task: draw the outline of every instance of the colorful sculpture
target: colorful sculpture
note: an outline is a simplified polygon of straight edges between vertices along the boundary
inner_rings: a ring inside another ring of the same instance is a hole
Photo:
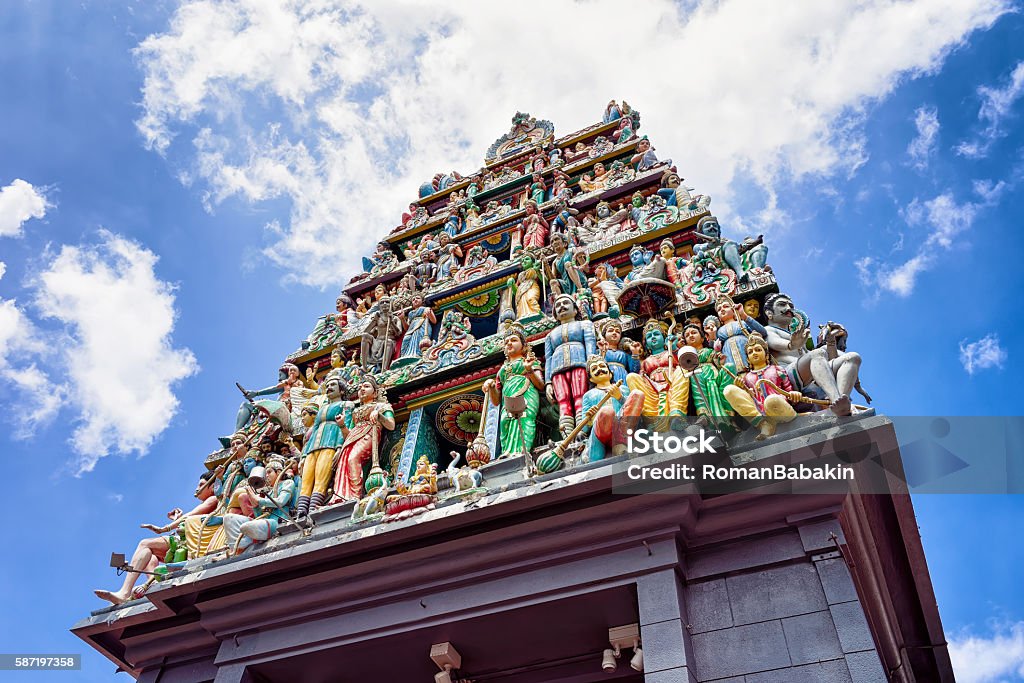
[[[533,320],[541,316],[541,307],[540,302],[544,277],[540,266],[532,252],[527,251],[522,254],[521,259],[522,270],[513,278],[509,278],[506,285],[514,303],[514,317],[522,322]]]
[[[523,453],[529,453],[533,446],[536,429],[536,420],[540,404],[539,390],[545,387],[543,368],[528,345],[525,331],[521,324],[512,322],[506,325],[503,340],[504,361],[495,378],[486,380],[481,387],[492,403],[502,406],[499,424],[500,435],[501,457]]]
[[[317,509],[326,501],[326,493],[331,480],[335,453],[342,441],[342,427],[346,412],[351,410],[350,405],[342,401],[341,380],[339,376],[328,376],[322,386],[328,400],[316,412],[303,448],[302,484],[296,504],[296,517],[302,521],[308,513]]]
[[[598,324],[598,344],[599,354],[606,362],[612,374],[612,381],[624,383],[629,373],[636,373],[640,371],[641,346],[631,340],[622,338],[622,324],[614,319],[607,319]]]
[[[644,397],[641,393],[631,395],[628,387],[622,385],[622,381],[614,379],[608,364],[602,356],[596,355],[588,358],[587,367],[590,381],[595,385],[584,394],[582,404],[584,412],[592,421],[588,436],[587,459],[592,462],[603,460],[609,452],[617,455],[624,452],[627,432],[635,426],[642,411]]]
[[[525,207],[526,214],[522,224],[523,231],[522,246],[528,249],[535,249],[544,247],[546,245],[550,227],[548,223],[540,213],[537,202],[533,200],[528,200]]]
[[[723,296],[715,303],[715,308],[720,325],[715,333],[727,360],[737,371],[744,371],[748,366],[748,361],[745,350],[747,337],[753,333],[759,334],[763,339],[767,334],[766,328],[756,320],[750,317],[744,307],[734,303],[730,297]]]
[[[764,269],[767,257],[767,247],[761,238],[745,240],[742,246],[721,236],[721,229],[717,219],[713,216],[706,216],[697,223],[696,236],[702,241],[693,247],[695,255],[707,255],[721,267],[728,267],[735,273],[739,282],[746,282],[750,276],[750,271],[757,269]],[[744,265],[743,254],[750,267]]]
[[[344,440],[339,449],[337,470],[334,481],[334,500],[357,500],[363,496],[364,471],[363,466],[370,461],[376,467],[382,429],[393,430],[395,426],[394,412],[391,406],[381,394],[375,378],[369,375],[364,378],[357,391],[357,401],[343,427]]]
[[[268,459],[261,475],[265,486],[259,491],[252,489],[253,476],[257,474],[255,468],[250,478],[250,490],[255,502],[255,507],[251,516],[236,514],[228,514],[224,516],[224,524],[226,532],[226,543],[229,556],[242,554],[259,543],[267,541],[276,534],[279,523],[290,520],[290,512],[295,502],[295,482],[291,479],[283,476],[286,466],[285,458],[278,456],[273,456]]]
[[[630,390],[641,392],[645,397],[641,414],[655,430],[664,430],[670,427],[670,422],[668,418],[685,415],[689,399],[689,382],[678,365],[668,341],[668,327],[665,323],[651,319],[644,327],[644,342],[649,355],[641,363],[640,373],[632,373],[627,376],[627,385]]]
[[[859,381],[860,355],[852,352],[838,352],[837,348],[819,347],[812,350],[806,349],[811,330],[800,324],[794,330],[791,326],[795,317],[795,310],[790,296],[783,294],[771,294],[765,300],[765,313],[768,319],[767,342],[776,359],[785,369],[795,389],[800,390],[813,384],[822,390],[830,402],[830,408],[836,416],[847,416],[851,414],[852,404],[849,396]],[[830,332],[833,343],[841,335],[837,329]]]
[[[311,509],[356,500],[353,522],[400,520],[432,508],[437,499],[437,456],[440,443],[467,449],[447,466],[452,494],[486,495],[479,470],[495,456],[527,455],[531,475],[619,453],[623,431],[640,419],[657,430],[679,426],[677,418],[691,414],[729,439],[740,416],[758,425],[762,439],[795,414],[794,405],[830,407],[839,416],[854,411],[849,392],[859,390],[859,355],[846,351],[847,330],[833,321],[821,326],[816,348],[810,344],[809,321],[784,295],[764,296],[778,289],[762,237],[726,240],[716,218],[706,215],[711,197],[692,193],[668,160],[659,160],[649,139],[636,139],[640,116],[626,103],[610,102],[602,122],[558,139],[551,124],[520,113],[487,153],[484,167],[467,179],[457,173],[439,173],[421,187],[421,196],[367,258],[336,303],[280,368],[278,383],[247,395],[236,417],[236,434],[206,460],[209,471],[197,491],[200,502],[191,512],[171,511],[171,525],[146,527],[169,535],[139,542],[121,589],[96,593],[115,605],[142,593],[136,586],[140,571],[168,572],[205,555],[242,553],[291,527],[283,524],[294,501],[296,522],[306,527]],[[679,336],[660,319],[682,309],[691,315]],[[556,419],[561,438],[549,448],[538,439],[538,428],[548,437]],[[543,358],[536,358],[526,339],[544,337]],[[495,374],[483,383],[484,401],[476,391],[482,375]],[[691,256],[676,253],[696,239]],[[559,414],[540,397],[548,392]],[[643,345],[625,336],[642,333]]]
[[[437,324],[437,319],[432,309],[424,304],[424,299],[422,294],[417,293],[412,296],[411,308],[406,312],[406,318],[408,322],[408,327],[402,339],[400,359],[419,358],[422,351],[430,345],[430,338],[432,331],[432,325]]]
[[[395,351],[396,341],[403,329],[403,323],[401,317],[392,312],[392,306],[390,297],[383,297],[377,304],[377,310],[373,315],[368,326],[364,329],[360,349],[364,369],[378,371],[388,370]]]
[[[632,156],[630,161],[635,167],[638,172],[644,172],[661,165],[672,166],[672,159],[667,159],[663,161],[659,161],[649,140],[644,136],[637,143],[636,153]]]
[[[556,296],[552,305],[552,314],[560,324],[545,337],[545,356],[547,360],[545,380],[548,399],[559,404],[559,428],[563,435],[572,430],[583,411],[583,396],[587,390],[586,359],[597,352],[596,331],[591,320],[578,320],[579,310],[574,298],[566,293]]]
[[[802,394],[795,389],[786,370],[776,364],[769,364],[769,345],[761,335],[754,333],[746,341],[745,354],[749,361],[749,369],[736,377],[734,384],[726,385],[723,390],[725,398],[735,411],[760,430],[756,440],[762,440],[775,434],[778,424],[788,422],[796,418],[798,412],[792,407],[803,399]]]

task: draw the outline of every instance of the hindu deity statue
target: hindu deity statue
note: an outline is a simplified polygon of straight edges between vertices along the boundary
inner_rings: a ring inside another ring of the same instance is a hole
[[[521,321],[535,319],[541,315],[541,308],[540,301],[542,294],[542,285],[544,276],[540,265],[532,252],[526,250],[521,257],[521,272],[517,274],[515,278],[510,277],[507,282],[507,291],[510,291],[515,311],[515,318]]]
[[[540,172],[534,172],[532,175],[532,183],[530,187],[529,194],[530,199],[538,205],[543,204],[546,199],[547,186]]]
[[[622,115],[621,109],[615,100],[611,100],[606,107],[605,111],[602,118],[602,122],[606,124],[620,119]]]
[[[552,223],[553,231],[567,235],[571,235],[579,225],[579,221],[576,217],[579,213],[578,209],[569,207],[567,201],[563,198],[556,197],[555,202],[555,214]]]
[[[551,311],[560,324],[545,337],[545,353],[546,365],[545,380],[548,399],[553,402],[557,401],[560,413],[559,426],[563,436],[568,435],[582,415],[583,406],[582,400],[587,388],[586,358],[597,353],[596,331],[591,320],[578,320],[579,311],[575,299],[566,293],[555,296]]]
[[[607,201],[599,202],[595,210],[596,218],[596,241],[602,241],[608,239],[620,232],[630,229],[629,218],[629,210],[623,209],[613,212],[610,205]]]
[[[612,381],[620,381],[625,382],[629,373],[639,373],[640,367],[641,350],[640,345],[627,338],[623,338],[621,322],[613,318],[602,320],[598,325],[598,343],[599,355],[605,360],[612,375]]]
[[[560,169],[556,168],[553,172],[551,197],[555,199],[567,200],[571,194],[569,188],[570,176]]]
[[[765,300],[765,311],[768,321],[766,341],[778,363],[784,367],[795,389],[802,390],[813,384],[824,392],[831,404],[830,408],[838,417],[851,415],[850,393],[859,382],[860,355],[853,352],[839,352],[834,342],[840,335],[839,328],[830,331],[832,344],[810,350],[806,347],[811,331],[801,324],[794,326],[795,310],[791,297],[778,293],[769,295]]]
[[[339,346],[335,346],[331,351],[329,363],[330,367],[322,382],[318,383],[315,379],[316,370],[313,363],[306,368],[306,384],[311,389],[320,391],[324,389],[323,385],[328,378],[335,377],[341,378],[346,361],[343,349]],[[347,390],[343,381],[342,394]]]
[[[295,481],[285,476],[286,462],[279,454],[269,457],[264,468],[255,468],[250,476],[250,489],[255,505],[251,516],[240,514],[228,514],[223,517],[226,536],[226,545],[229,556],[242,554],[257,544],[267,541],[276,534],[279,523],[289,520],[291,509],[295,494]],[[253,478],[259,478],[261,473],[264,484],[259,491],[251,489]]]
[[[760,318],[761,310],[760,302],[755,298],[750,298],[743,302],[743,307],[749,318],[756,320]]]
[[[675,255],[675,246],[671,238],[666,237],[659,245],[659,254],[666,266],[666,279],[675,285],[677,291],[682,289],[684,285],[683,278],[681,272],[682,268],[686,266],[686,260]]]
[[[449,278],[454,270],[458,268],[461,260],[464,255],[460,247],[457,243],[453,242],[451,236],[443,232],[439,235],[438,242],[437,273],[437,280],[443,280]]]
[[[378,244],[375,253],[369,257],[363,257],[362,261],[365,272],[372,275],[390,270],[398,264],[398,257],[384,241]]]
[[[158,534],[156,537],[144,539],[138,543],[129,563],[130,570],[126,572],[121,588],[117,592],[100,589],[93,590],[96,596],[115,605],[119,605],[138,596],[133,591],[142,571],[153,571],[160,564],[168,560],[167,555],[171,545],[170,537],[159,535],[175,530],[189,518],[207,515],[215,510],[219,502],[214,492],[215,471],[207,471],[201,476],[194,495],[201,502],[186,514],[179,507],[167,513],[170,523],[162,526],[142,523],[141,527]],[[232,447],[240,447],[242,443],[241,436],[232,442]]]
[[[554,233],[551,240],[552,258],[548,265],[548,273],[551,279],[552,291],[556,293],[574,294],[587,288],[587,279],[580,270],[586,267],[588,259],[586,249],[568,248],[568,241],[565,235],[558,233]]]
[[[637,243],[630,249],[629,258],[633,268],[626,276],[626,282],[630,283],[642,278],[652,278],[668,282],[666,262],[659,258],[655,258],[653,253]]]
[[[460,210],[456,207],[450,207],[449,212],[443,227],[443,232],[447,234],[451,237],[457,236],[462,230],[464,226]]]
[[[392,311],[392,302],[390,297],[384,297],[378,303],[378,308],[363,333],[360,350],[364,369],[379,371],[387,370],[394,355],[396,342],[403,329],[402,318]]]
[[[326,500],[326,491],[330,483],[335,453],[342,440],[342,424],[348,404],[342,400],[342,386],[340,376],[329,376],[322,385],[327,399],[317,411],[304,444],[303,453],[302,483],[296,506],[296,517],[301,520],[310,512],[322,506]]]
[[[603,460],[610,450],[614,455],[625,449],[627,431],[635,426],[641,413],[643,402],[643,394],[630,394],[629,388],[620,381],[614,380],[612,372],[604,358],[600,355],[589,356],[587,363],[587,369],[590,381],[594,386],[583,395],[583,413],[592,420],[592,425],[585,429],[588,433],[588,460],[592,462]]]
[[[694,246],[695,255],[707,255],[723,267],[728,267],[734,271],[739,282],[746,282],[749,278],[748,268],[744,266],[744,260],[750,265],[750,269],[764,269],[767,256],[767,246],[763,244],[763,240],[749,240],[743,248],[734,241],[722,238],[720,226],[716,217],[704,216],[698,223],[695,235],[703,242]]]
[[[583,174],[578,182],[580,189],[585,193],[607,190],[607,170],[605,166],[601,161],[594,165],[592,172]]]
[[[778,365],[769,363],[769,344],[759,333],[753,333],[746,339],[745,354],[749,361],[749,368],[736,377],[735,383],[724,386],[724,396],[735,411],[760,430],[756,440],[762,440],[775,434],[778,424],[792,421],[797,415],[794,405],[803,399],[802,394],[794,388],[788,372]]]
[[[357,500],[363,496],[364,466],[371,459],[376,463],[382,429],[392,430],[396,427],[393,410],[380,391],[375,378],[371,375],[366,375],[359,387],[357,393],[358,402],[352,410],[346,427],[342,428],[344,439],[338,455],[338,465],[334,483],[335,498],[342,500]]]
[[[663,322],[652,319],[644,327],[644,342],[649,355],[642,361],[639,373],[630,373],[627,377],[627,385],[631,391],[639,391],[645,396],[642,414],[656,429],[663,430],[670,426],[668,418],[685,415],[689,400],[689,382],[675,359],[668,336],[668,326]]]
[[[526,214],[522,223],[523,235],[522,242],[522,246],[526,248],[543,248],[546,244],[550,226],[539,210],[537,201],[530,200],[525,204]]]
[[[430,346],[430,338],[432,331],[432,325],[437,324],[436,316],[432,309],[424,304],[424,296],[420,293],[413,293],[411,307],[406,313],[406,319],[408,323],[408,328],[403,337],[401,347],[401,358],[418,357],[425,346]]]
[[[291,392],[293,388],[299,388],[304,386],[304,381],[297,366],[291,363],[284,363],[279,369],[279,380],[277,384],[256,391],[242,390],[247,400],[241,404],[236,416],[235,431],[241,431],[249,422],[256,410],[254,399],[265,396],[276,395],[278,400],[285,404],[288,410],[291,410]]]
[[[716,343],[718,330],[721,325],[720,319],[714,315],[709,315],[704,318],[703,327],[705,335],[705,339],[706,343],[709,347],[713,347]]]
[[[603,263],[596,266],[593,277],[588,282],[593,293],[593,302],[594,318],[608,316],[616,318],[620,315],[618,297],[622,290],[624,283],[617,273],[615,268],[609,263]]]
[[[636,152],[631,158],[631,162],[636,168],[637,172],[643,172],[651,169],[659,165],[672,165],[672,159],[667,159],[663,161],[659,161],[649,140],[644,136],[637,142]]]
[[[545,387],[542,365],[529,347],[525,330],[520,323],[513,322],[506,325],[503,341],[503,348],[506,359],[500,368],[496,377],[485,381],[482,388],[493,404],[502,406],[499,422],[500,440],[502,456],[530,452],[533,446],[536,429],[536,420],[540,404],[539,390]]]
[[[712,425],[718,432],[733,431],[732,419],[734,413],[723,393],[723,386],[730,383],[732,379],[731,371],[721,369],[722,355],[713,349],[687,344],[678,350],[677,357],[689,384],[689,395],[699,421]],[[699,345],[702,341],[699,328],[693,325],[687,325],[684,329],[684,340],[692,340]]]
[[[707,195],[692,195],[689,188],[683,184],[683,179],[674,170],[668,170],[663,174],[660,184],[660,188],[656,193],[665,200],[667,206],[676,206],[681,211],[692,211],[702,207],[706,208],[710,204],[711,198]]]
[[[721,345],[721,350],[725,355],[728,362],[738,371],[744,371],[748,366],[746,351],[746,338],[753,333],[757,333],[764,338],[767,334],[765,327],[755,319],[750,317],[744,307],[734,303],[730,297],[722,294],[715,303],[715,308],[720,324],[716,332],[716,336]]]
[[[415,471],[411,475],[407,483],[398,482],[397,487],[400,494],[407,495],[423,494],[428,495],[437,495],[437,463],[431,463],[426,455],[421,455],[417,460]]]

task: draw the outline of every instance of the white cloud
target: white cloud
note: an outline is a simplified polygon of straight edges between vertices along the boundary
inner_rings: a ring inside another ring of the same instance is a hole
[[[60,321],[67,333],[58,350],[64,367],[66,399],[78,412],[78,424],[70,441],[77,457],[73,465],[77,474],[91,470],[100,458],[112,452],[143,454],[176,414],[179,402],[172,391],[173,386],[199,369],[191,351],[173,347],[171,337],[175,322],[174,287],[156,277],[154,269],[158,257],[137,243],[104,231],[99,246],[63,246],[35,280],[35,304],[44,318]]]
[[[975,341],[969,342],[965,338],[959,345],[961,363],[967,373],[971,375],[980,370],[990,368],[1003,368],[1008,356],[1006,350],[1001,347],[998,335],[993,332]]]
[[[61,387],[54,387],[45,373],[27,359],[33,355],[45,352],[45,347],[35,326],[15,301],[0,297],[0,376],[6,389],[3,393],[13,408],[11,420],[13,424],[13,435],[18,438],[27,437],[40,425],[49,421],[56,413],[61,395]],[[0,279],[6,271],[6,264],[0,261]]]
[[[975,139],[962,142],[955,148],[958,153],[969,158],[980,158],[986,156],[993,143],[1005,135],[1003,123],[1010,114],[1015,103],[1024,93],[1024,61],[1020,61],[1015,67],[1010,76],[1008,83],[1002,88],[986,86],[980,86],[977,91],[981,101],[977,120],[984,126]]]
[[[940,127],[936,108],[921,107],[916,110],[914,120],[917,133],[916,137],[912,140],[907,149],[912,165],[919,170],[924,170],[928,165],[937,145],[937,139]]]
[[[980,211],[997,203],[1007,186],[1004,181],[996,182],[976,180],[972,186],[981,201],[957,201],[952,191],[947,191],[931,199],[923,201],[916,198],[902,212],[909,228],[925,229],[926,233],[922,238],[912,238],[918,249],[901,263],[888,263],[869,255],[854,262],[860,281],[867,288],[875,291],[875,299],[881,292],[889,292],[905,298],[913,293],[918,276],[933,265],[941,254],[952,249],[956,244],[955,240],[972,227]],[[897,247],[893,252],[900,252],[904,249],[905,236],[901,233]]]
[[[1024,622],[1017,622],[1013,624],[998,625],[992,635],[986,638],[966,633],[949,639],[949,652],[957,680],[961,683],[1000,683],[1010,680],[1024,679]]]
[[[290,222],[268,227],[266,255],[296,280],[318,287],[345,281],[375,238],[392,227],[420,184],[442,170],[474,171],[488,145],[507,129],[517,109],[554,121],[562,135],[597,121],[608,99],[623,96],[642,113],[645,130],[701,191],[714,193],[727,211],[731,181],[747,175],[764,189],[764,205],[735,218],[768,227],[785,219],[773,190],[777,178],[849,174],[866,160],[862,125],[866,106],[891,92],[902,79],[933,70],[971,31],[990,26],[1007,7],[1002,0],[890,2],[787,2],[767,13],[756,0],[718,0],[695,5],[684,17],[670,0],[630,5],[627,33],[621,31],[622,2],[599,0],[586,4],[525,0],[512,13],[495,3],[454,3],[430,6],[405,0],[288,2],[194,0],[180,5],[166,32],[145,38],[136,53],[145,75],[139,130],[151,149],[192,159],[181,177],[196,185],[210,208],[235,195],[253,203],[279,197],[291,200]],[[737,45],[757,46],[755,58]]]
[[[11,184],[0,189],[0,236],[21,236],[23,224],[33,218],[40,219],[44,217],[49,204],[44,194],[30,183],[20,179],[15,179]]]

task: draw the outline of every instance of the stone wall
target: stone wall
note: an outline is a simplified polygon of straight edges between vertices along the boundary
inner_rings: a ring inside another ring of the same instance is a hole
[[[828,535],[831,531],[842,537],[837,523],[812,524],[777,536],[738,543],[689,558],[689,581],[684,590],[688,627],[693,653],[692,669],[697,681],[723,683],[886,683],[886,679],[847,565]],[[646,680],[667,683],[675,679],[650,676]]]

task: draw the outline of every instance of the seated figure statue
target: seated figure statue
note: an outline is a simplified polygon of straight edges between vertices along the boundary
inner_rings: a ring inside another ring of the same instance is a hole
[[[791,327],[795,316],[795,309],[790,297],[780,292],[766,297],[764,306],[768,324],[766,328],[768,345],[778,363],[785,368],[795,389],[804,390],[814,385],[822,390],[830,402],[830,409],[838,416],[849,416],[852,408],[850,394],[859,381],[860,355],[852,352],[839,352],[834,342],[808,351],[807,344],[811,331],[802,325]],[[839,337],[839,332],[833,332],[833,342]]]

